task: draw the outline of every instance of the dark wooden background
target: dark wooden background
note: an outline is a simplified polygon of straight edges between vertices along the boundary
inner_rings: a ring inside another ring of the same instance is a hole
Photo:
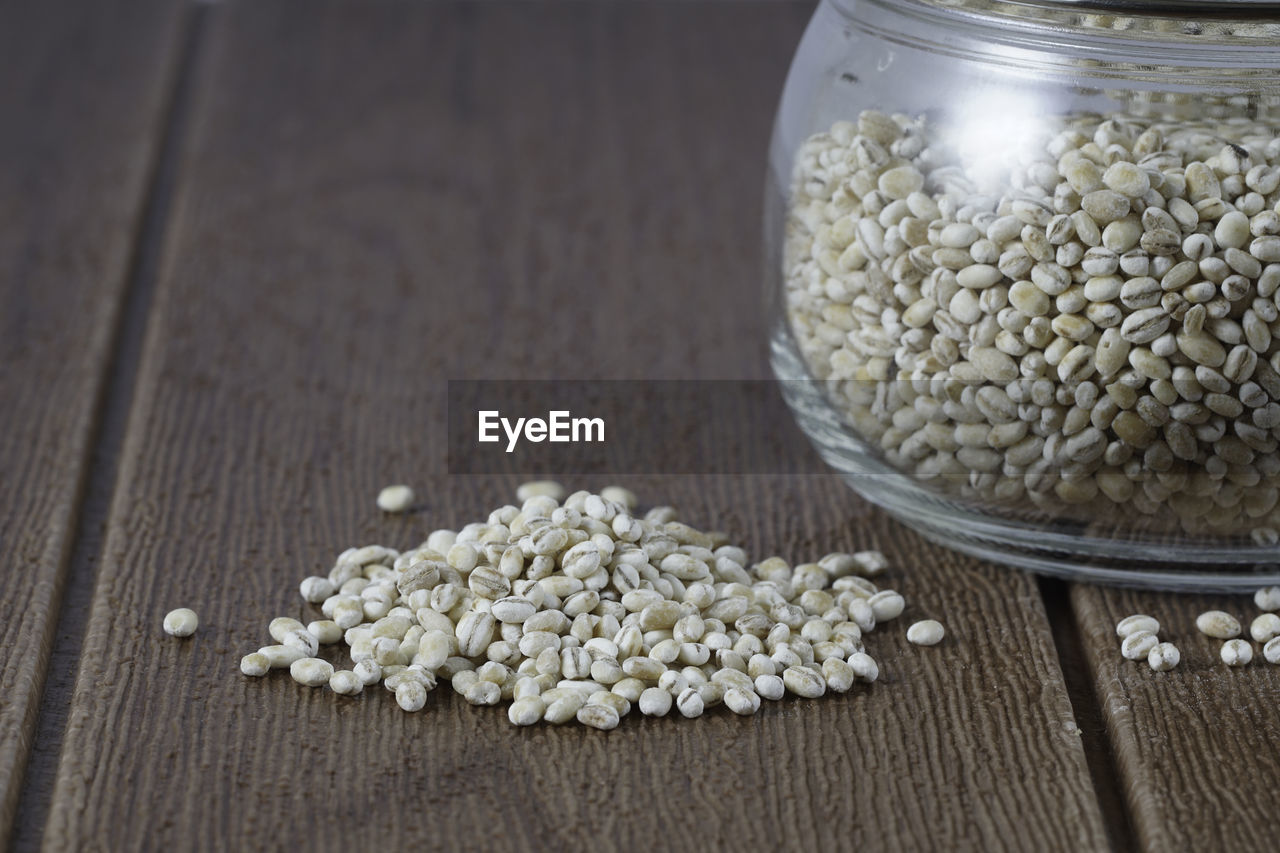
[[[238,657],[261,644],[271,616],[302,613],[295,583],[351,543],[416,544],[431,527],[458,525],[509,499],[519,476],[449,477],[440,472],[446,378],[738,378],[766,376],[758,245],[766,141],[787,65],[812,7],[808,2],[451,2],[248,0],[190,7],[159,0],[104,0],[0,7],[0,566],[0,835],[20,850],[444,848],[476,849],[1271,850],[1280,802],[1280,667],[1225,668],[1191,621],[1209,605],[1251,613],[1245,599],[1139,594],[1044,581],[929,546],[827,476],[632,477],[625,484],[767,552],[802,559],[836,548],[882,547],[914,618],[941,617],[951,633],[937,649],[908,647],[899,622],[870,636],[883,678],[840,698],[771,704],[749,720],[718,712],[697,721],[629,719],[613,733],[544,726],[518,731],[495,709],[474,709],[441,689],[423,714],[404,715],[383,692],[348,701],[277,678],[250,681],[237,674]],[[1184,652],[1183,666],[1165,675],[1119,658],[1113,623],[1135,610],[1158,614]],[[421,508],[402,518],[381,515],[371,498],[392,480],[418,484]],[[195,607],[203,627],[190,642],[164,637],[159,620],[173,606]]]

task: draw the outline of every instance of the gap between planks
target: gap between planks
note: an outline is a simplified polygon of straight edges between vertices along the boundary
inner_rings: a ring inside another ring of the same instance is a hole
[[[113,331],[107,374],[95,404],[89,459],[75,516],[71,552],[64,575],[54,638],[9,846],[14,852],[41,849],[69,710],[68,700],[75,682],[88,614],[105,537],[106,522],[117,483],[120,454],[125,437],[153,299],[175,183],[191,114],[191,96],[211,3],[193,2],[184,10],[175,65],[163,106],[159,145],[147,179],[144,203],[130,252],[124,301]]]
[[[1036,581],[1052,634],[1052,638],[1086,759],[1089,773],[1109,842],[1113,850],[1131,850],[1137,847],[1132,820],[1121,785],[1118,767],[1101,706],[1094,686],[1095,680],[1090,667],[1070,598],[1069,584],[1061,579],[1036,575]]]

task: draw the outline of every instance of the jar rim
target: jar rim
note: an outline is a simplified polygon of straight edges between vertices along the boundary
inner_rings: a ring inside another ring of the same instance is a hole
[[[997,0],[997,2],[1011,2],[1028,5],[1064,6],[1112,11],[1121,11],[1140,14],[1179,13],[1194,10],[1202,12],[1220,12],[1225,9],[1235,12],[1256,12],[1280,9],[1280,3],[1275,0],[1218,0],[1212,3],[1201,0]]]
[[[1078,10],[1153,17],[1180,16],[1192,12],[1218,17],[1246,17],[1280,11],[1280,0],[1217,0],[1211,3],[1204,0],[980,0],[976,2],[961,1],[944,4],[952,6],[970,7],[975,11],[982,11],[984,6],[993,11],[1003,6],[1037,7],[1053,10]]]
[[[1207,3],[1203,0],[995,0],[1022,5],[1069,6],[1085,9],[1096,9],[1139,14],[1150,14],[1196,12],[1221,13],[1221,9],[1228,9],[1232,12],[1262,12],[1268,10],[1280,9],[1280,4],[1273,0],[1220,0],[1215,3]]]
[[[1190,13],[1196,13],[1196,19],[1232,20],[1257,22],[1271,20],[1280,23],[1280,0],[1217,0],[1211,3],[1204,0],[895,0],[900,4],[962,13],[978,16],[1005,18],[1024,22],[1061,23],[1079,20],[1080,16],[1110,16],[1137,21],[1150,20],[1185,20]],[[830,0],[838,7],[851,8],[860,0]]]
[[[1213,4],[1194,0],[823,0],[852,22],[864,18],[863,7],[877,7],[885,12],[936,23],[948,33],[946,40],[966,38],[975,43],[997,43],[1037,50],[1053,45],[1088,52],[1100,59],[1128,56],[1137,48],[1147,60],[1166,60],[1172,66],[1228,67],[1272,71],[1280,67],[1280,52],[1274,47],[1280,36],[1280,0],[1222,0]]]

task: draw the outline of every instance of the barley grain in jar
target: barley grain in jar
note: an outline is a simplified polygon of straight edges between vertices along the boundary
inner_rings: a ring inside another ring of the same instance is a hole
[[[1280,95],[1280,20],[1259,18],[1238,1],[1203,8],[1120,4],[1100,15],[1064,5],[957,0],[822,1],[795,57],[778,114],[770,160],[771,214],[766,234],[775,315],[771,359],[800,425],[853,487],[919,529],[954,547],[1044,572],[1140,585],[1247,591],[1280,581],[1280,324]]]

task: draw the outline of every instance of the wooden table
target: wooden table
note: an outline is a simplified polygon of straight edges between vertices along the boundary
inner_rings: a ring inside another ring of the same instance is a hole
[[[510,498],[517,476],[450,477],[439,469],[446,378],[710,378],[767,376],[758,280],[759,199],[770,121],[788,63],[811,8],[806,2],[452,2],[277,0],[185,6],[157,0],[10,4],[0,11],[0,289],[0,649],[0,834],[20,850],[271,849],[811,849],[1274,850],[1280,801],[1280,667],[1224,668],[1191,619],[1210,605],[1251,612],[1243,599],[1142,594],[1050,582],[939,550],[872,509],[830,476],[631,477],[626,484],[708,526],[723,526],[758,550],[800,558],[836,548],[882,547],[915,616],[940,614],[951,632],[944,646],[921,651],[891,628],[870,637],[884,675],[875,685],[822,701],[770,704],[752,719],[716,712],[696,722],[630,718],[614,733],[544,726],[518,731],[497,710],[472,708],[442,689],[423,714],[405,715],[382,693],[351,699],[237,674],[238,656],[260,645],[270,617],[303,612],[294,585],[353,542],[416,543],[430,527],[457,525]],[[1112,625],[1128,612],[1156,613],[1175,631],[1185,662],[1168,675],[1120,659]],[[419,484],[423,508],[402,518],[378,513],[371,496],[397,479]],[[201,612],[201,633],[181,642],[160,633],[161,615],[182,604]]]

